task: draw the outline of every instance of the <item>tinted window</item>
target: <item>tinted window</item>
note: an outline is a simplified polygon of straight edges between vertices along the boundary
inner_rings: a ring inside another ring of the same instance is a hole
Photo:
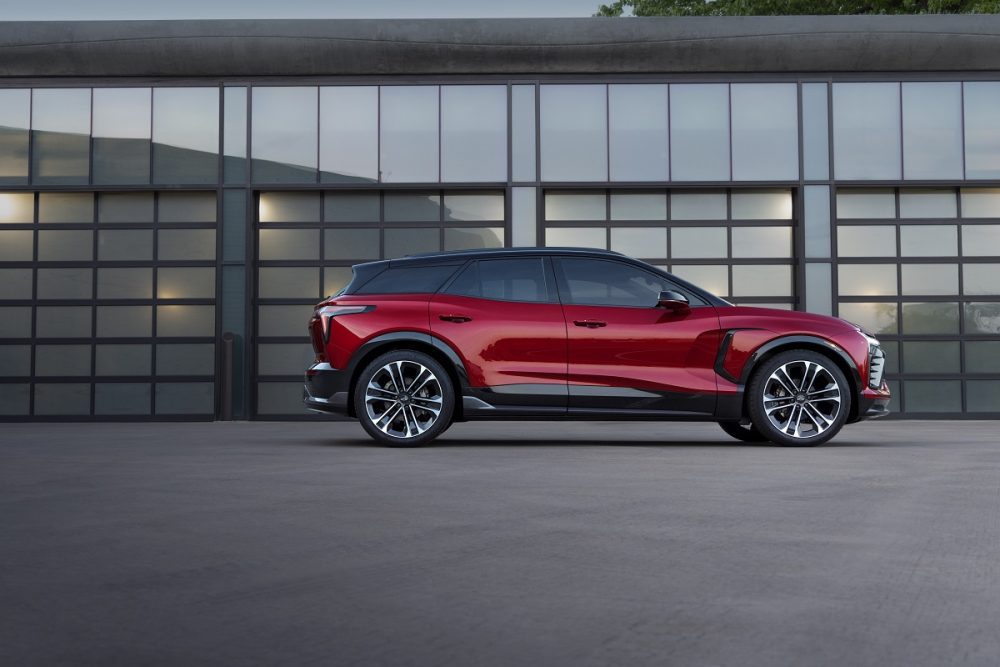
[[[361,294],[435,293],[445,280],[453,274],[458,265],[447,265],[391,268],[379,274],[360,288],[354,293]]]
[[[447,291],[452,294],[498,300],[536,302],[545,302],[550,300],[543,258],[522,258],[517,259],[483,260],[473,263],[463,271]]]
[[[564,284],[562,288],[562,298],[568,303],[580,305],[602,305],[640,307],[656,307],[660,291],[671,290],[682,291],[691,301],[691,305],[702,304],[701,300],[676,286],[665,278],[631,265],[619,262],[587,259],[560,259]]]

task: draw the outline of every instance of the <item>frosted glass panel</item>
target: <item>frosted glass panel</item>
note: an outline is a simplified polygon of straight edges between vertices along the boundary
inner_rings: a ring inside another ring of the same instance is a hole
[[[507,181],[507,87],[498,85],[441,86],[441,181],[460,182]]]
[[[706,290],[713,294],[723,297],[728,297],[729,267],[718,265],[675,265],[671,268],[673,274]]]
[[[852,323],[856,324],[872,334],[878,334],[882,333],[891,334],[898,333],[898,306],[894,303],[843,303],[839,303],[839,317]]]
[[[961,206],[963,218],[1000,218],[1000,188],[961,188]]]
[[[1000,264],[965,264],[963,268],[963,293],[970,295],[1000,295]]]
[[[611,220],[659,221],[667,219],[667,195],[663,193],[642,194],[638,193],[611,193],[610,198]]]
[[[675,84],[670,87],[670,117],[671,173],[673,181],[721,181],[730,179],[729,104],[729,86],[724,84]]]
[[[607,230],[601,226],[597,228],[550,228],[545,231],[545,245],[549,247],[585,247],[607,249]]]
[[[788,227],[734,227],[732,231],[732,257],[737,258],[786,258],[792,256],[792,229]]]
[[[559,193],[545,193],[545,219],[549,221],[560,221],[587,220],[602,221],[607,218],[606,201],[605,194]]]
[[[551,181],[604,181],[608,179],[607,114],[606,85],[542,85],[541,90],[541,179]]]
[[[437,86],[384,86],[381,90],[380,114],[381,122],[380,162],[382,180],[386,182],[435,182],[439,180],[439,90]]]
[[[883,296],[896,295],[898,290],[897,277],[897,266],[893,264],[840,264],[838,268],[838,283],[840,296]]]
[[[610,180],[615,181],[668,181],[668,87],[664,84],[609,85],[609,120]]]
[[[839,190],[836,197],[837,217],[841,219],[883,219],[896,217],[895,193],[891,190],[885,189],[867,189],[865,190]]]
[[[254,87],[252,91],[252,164],[254,181],[276,183],[315,182],[318,158],[318,90],[314,87]]]
[[[796,84],[731,84],[732,124],[732,179],[739,181],[763,181],[796,180],[799,174],[798,143],[798,94]]]
[[[218,165],[219,135],[219,89],[215,86],[186,88],[162,87],[153,89],[153,175],[155,183],[215,183],[219,180]]]
[[[671,230],[671,257],[677,259],[724,258],[728,256],[727,245],[727,230],[723,227],[676,227]]]
[[[705,192],[689,193],[673,192],[670,197],[670,219],[675,220],[727,220],[727,201],[726,194],[722,192]]]
[[[792,216],[792,203],[791,192],[787,190],[769,190],[765,191],[741,191],[732,193],[732,220],[790,220]]]
[[[379,90],[374,86],[320,87],[320,162],[321,178],[322,182],[373,182],[378,180],[378,110]]]
[[[906,257],[924,257],[957,255],[958,243],[957,225],[902,225],[900,231],[901,256]]]
[[[962,179],[963,173],[962,111],[961,84],[957,82],[907,82],[902,84],[904,179]]]
[[[965,157],[966,179],[993,179],[1000,178],[1000,125],[996,122],[1000,114],[1000,82],[964,82],[964,109]]]
[[[635,228],[620,227],[611,229],[611,249],[633,257],[644,258],[665,258],[667,254],[667,229],[655,227]]]
[[[902,303],[902,333],[906,335],[939,334],[959,334],[959,311],[957,303],[939,302],[929,302],[927,303]]]
[[[807,180],[826,180],[829,175],[829,139],[827,83],[805,83],[801,85],[802,97],[803,151],[804,175]]]
[[[9,223],[30,223],[34,222],[34,195],[31,193],[0,193],[0,224]]]
[[[734,297],[746,296],[750,297],[763,296],[792,296],[792,270],[790,266],[778,266],[758,265],[756,266],[733,266],[732,271],[733,293]]]
[[[901,174],[900,109],[900,89],[898,83],[835,83],[833,87],[833,117],[835,177],[839,179],[862,180],[898,180]]]
[[[978,256],[1000,256],[1000,225],[962,225],[962,239],[963,255],[971,257]]]
[[[535,85],[513,85],[511,89],[511,116],[512,138],[511,144],[512,176],[515,181],[534,181],[536,177],[536,128]]]
[[[903,264],[901,268],[902,284],[902,295],[949,295],[958,293],[958,266],[954,264]]]
[[[957,198],[954,190],[910,190],[902,189],[900,193],[900,217],[916,219],[935,218],[953,218],[957,216]]]
[[[896,257],[896,228],[892,226],[874,225],[869,226],[841,225],[837,230],[838,256],[843,257]]]

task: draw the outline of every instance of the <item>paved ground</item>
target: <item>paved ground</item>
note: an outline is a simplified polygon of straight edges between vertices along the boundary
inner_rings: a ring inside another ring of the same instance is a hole
[[[0,665],[574,665],[776,665],[835,666],[996,665],[1000,660],[1000,446],[997,422],[881,422],[850,427],[831,445],[812,450],[740,445],[711,425],[577,423],[458,425],[436,447],[396,451],[372,446],[355,424],[80,424],[0,426]]]

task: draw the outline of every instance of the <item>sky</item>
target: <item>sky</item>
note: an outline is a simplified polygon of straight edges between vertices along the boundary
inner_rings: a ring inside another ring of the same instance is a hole
[[[482,18],[505,17],[587,17],[595,12],[602,0],[166,0],[36,0],[32,3],[13,0],[0,0],[2,20],[70,20],[167,19],[258,18]]]

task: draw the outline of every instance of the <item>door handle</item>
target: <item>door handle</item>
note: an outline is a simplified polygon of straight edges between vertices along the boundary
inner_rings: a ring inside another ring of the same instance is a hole
[[[604,327],[608,324],[604,321],[592,320],[574,320],[574,324],[579,327],[596,328]]]
[[[439,319],[443,321],[447,321],[457,323],[462,323],[466,322],[471,321],[472,318],[467,316],[462,315],[450,314],[439,314]]]

